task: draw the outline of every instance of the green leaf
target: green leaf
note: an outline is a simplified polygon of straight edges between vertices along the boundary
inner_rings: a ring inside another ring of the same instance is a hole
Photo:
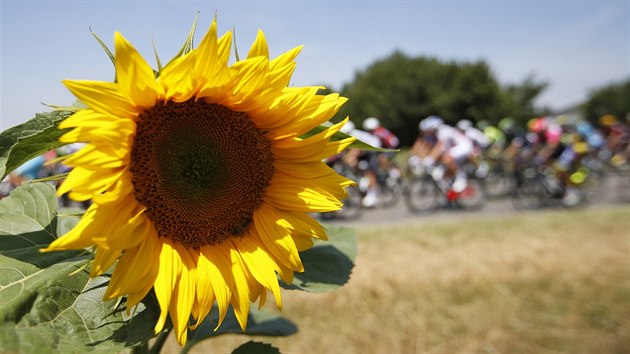
[[[52,149],[67,145],[58,141],[59,137],[64,134],[68,130],[58,130],[57,125],[64,119],[70,116],[74,112],[66,111],[54,111],[52,112],[38,113],[33,119],[0,133],[0,174],[2,179],[16,168],[33,158]]]
[[[215,305],[210,314],[203,321],[198,328],[189,334],[187,344],[181,353],[186,353],[195,345],[201,341],[210,338],[225,334],[238,334],[268,336],[287,336],[297,333],[297,326],[292,322],[275,313],[269,312],[264,310],[250,309],[246,331],[242,331],[231,307],[222,324],[216,331],[214,330],[218,321],[218,310]]]
[[[41,268],[75,257],[81,252],[77,251],[69,251],[45,253],[40,253],[38,250],[46,246],[60,235],[64,234],[71,229],[79,218],[64,218],[62,223],[58,223],[57,212],[57,200],[54,187],[45,183],[36,183],[34,184],[25,184],[12,191],[10,195],[0,201],[0,254],[7,257],[13,258],[21,262],[29,263]]]
[[[251,340],[236,348],[231,354],[280,354],[279,349],[274,347],[270,344],[260,342],[256,342]]]
[[[194,37],[199,16],[199,11],[196,16],[191,29],[182,47],[178,53],[167,63],[165,67],[168,67],[174,60],[187,54],[193,50],[194,44]],[[161,68],[160,71],[161,73]]]
[[[43,351],[56,353],[119,352],[146,342],[153,336],[153,329],[146,323],[155,323],[160,312],[153,297],[148,297],[135,308],[135,316],[126,315],[124,303],[115,300],[102,302],[109,275],[102,276],[91,279],[83,268],[90,259],[85,252],[70,251],[39,253],[40,249],[74,226],[79,218],[64,218],[57,221],[57,201],[54,188],[48,184],[38,183],[19,186],[6,198],[0,201],[0,317],[0,352],[39,353]]]
[[[85,260],[58,263],[48,268],[35,271],[18,270],[27,272],[11,282],[12,294],[4,293],[7,286],[3,285],[0,295],[3,299],[13,299],[9,296],[24,297],[28,294],[28,300],[20,302],[20,316],[12,319],[6,319],[0,325],[0,352],[40,353],[44,347],[46,353],[118,352],[143,344],[153,336],[152,324],[157,321],[159,310],[152,297],[148,297],[135,308],[133,317],[126,314],[124,301],[120,304],[115,300],[104,302],[102,300],[109,277],[101,276],[90,279],[86,271],[73,272],[81,267]],[[8,264],[0,255],[1,266],[17,270],[20,266]]]
[[[93,36],[97,41],[101,47],[106,53],[115,68],[116,64],[115,56],[107,46],[97,35],[90,27],[89,29],[90,31]]]
[[[347,283],[353,270],[357,252],[357,246],[356,235],[354,229],[335,226],[327,226],[329,241],[317,241],[313,248],[299,253],[305,270],[303,273],[295,273],[293,284],[288,285],[281,283],[286,289],[292,289],[303,290],[313,292],[323,292],[335,290]]]
[[[356,139],[348,148],[381,152],[397,152],[400,150],[394,149],[390,149],[375,147],[364,142],[360,140]],[[325,125],[321,125],[314,128],[301,136],[302,140],[317,134],[330,127]],[[339,131],[330,138],[330,141],[337,141],[345,139],[352,136]]]

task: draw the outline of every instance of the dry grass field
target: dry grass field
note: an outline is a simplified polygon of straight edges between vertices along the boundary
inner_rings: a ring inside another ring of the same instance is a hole
[[[321,294],[285,291],[283,295],[284,315],[298,325],[299,333],[285,338],[259,337],[254,339],[273,344],[283,353],[622,353],[630,353],[630,208],[626,205],[606,208],[548,212],[456,222],[451,221],[358,230],[359,252],[355,269],[349,283],[337,292]],[[202,343],[192,348],[191,353],[227,353],[252,338],[240,335],[226,335]],[[163,352],[178,352],[179,348],[171,337]]]

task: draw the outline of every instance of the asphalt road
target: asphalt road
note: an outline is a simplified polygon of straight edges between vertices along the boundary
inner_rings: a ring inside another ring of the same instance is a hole
[[[437,219],[442,220],[453,220],[484,217],[499,217],[524,213],[515,208],[510,198],[487,200],[481,208],[473,210],[446,208],[438,209],[428,214],[414,214],[409,211],[402,199],[393,207],[386,209],[367,209],[363,210],[362,216],[355,220],[344,220],[338,219],[324,220],[328,223],[358,227],[368,227],[403,224],[419,224]],[[602,179],[602,183],[596,200],[580,204],[577,208],[594,208],[614,204],[628,205],[630,212],[630,175],[625,175],[609,175]],[[524,211],[528,213],[550,210],[550,208]],[[554,209],[562,209],[561,206]]]

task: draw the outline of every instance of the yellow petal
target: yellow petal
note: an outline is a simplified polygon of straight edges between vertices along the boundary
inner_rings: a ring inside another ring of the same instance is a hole
[[[105,301],[130,293],[138,293],[153,286],[158,268],[157,262],[159,258],[159,253],[158,246],[160,245],[155,235],[151,235],[147,230],[143,231],[148,233],[141,238],[145,239],[137,246],[131,249],[127,249],[119,261],[113,273],[104,297]]]
[[[162,89],[156,82],[154,73],[152,69],[145,60],[129,42],[117,31],[115,34],[115,57],[117,81],[119,85],[120,92],[127,97],[132,104],[140,107],[149,108],[154,106],[158,98],[158,91]]]
[[[119,119],[112,122],[102,122],[98,128],[82,125],[77,127],[60,137],[59,141],[68,143],[77,142],[106,142],[114,147],[120,145],[121,143],[127,146],[130,145],[131,139],[136,130],[136,125],[133,121],[125,119]]]
[[[139,114],[141,110],[133,106],[125,96],[120,93],[118,85],[114,83],[83,80],[64,80],[63,83],[80,101],[87,105],[92,109],[97,112],[116,117],[134,118]]]
[[[326,122],[336,114],[340,108],[348,99],[341,97],[337,94],[331,94],[326,96],[319,96],[312,100],[309,105],[304,108],[290,123],[274,130],[269,136],[270,139],[292,136],[299,136]]]
[[[129,314],[132,307],[138,304],[146,295],[153,287],[157,274],[158,270],[158,266],[154,265],[140,282],[144,287],[139,290],[134,292],[130,292],[127,296],[127,313]],[[156,261],[159,259],[159,255],[161,251],[161,247],[162,243],[158,239],[156,232],[152,232],[145,238],[147,242],[151,242],[153,246],[151,248],[152,254],[147,256]]]
[[[136,203],[134,197],[127,197],[121,201],[126,204],[121,208],[119,214],[124,215],[122,221],[117,217],[112,218],[111,223],[103,227],[101,236],[93,236],[92,240],[101,247],[106,248],[124,249],[136,247],[144,238],[147,233],[147,228],[152,226],[145,213],[146,207]],[[104,209],[110,206],[102,206]]]
[[[293,235],[292,237],[293,239],[297,249],[301,252],[309,249],[313,247],[314,243],[313,239],[310,237],[305,237],[297,235]]]
[[[120,249],[104,249],[97,246],[96,253],[90,273],[90,277],[95,277],[100,275],[107,271],[121,254],[122,250]]]
[[[63,236],[55,240],[45,248],[40,251],[45,252],[56,250],[83,249],[94,244],[90,236],[84,232],[94,221],[96,214],[97,205],[91,205],[78,222],[76,226]]]
[[[225,273],[231,271],[232,266],[229,257],[229,250],[220,244],[215,246],[204,246],[200,248],[201,255],[198,261],[198,267],[199,271],[206,272],[210,280],[213,291],[216,299],[219,312],[219,318],[216,329],[221,325],[227,313],[232,295],[230,290],[235,288],[233,277]]]
[[[290,230],[293,236],[313,237],[322,240],[327,240],[328,238],[325,230],[320,223],[307,214],[300,212],[296,212],[277,210],[277,212],[282,219],[281,224],[286,228]]]
[[[335,211],[341,209],[342,203],[330,193],[322,190],[316,190],[312,188],[296,186],[289,186],[278,184],[272,182],[267,189],[264,201],[278,209],[290,211],[311,212],[324,212]]]
[[[247,58],[251,58],[259,56],[262,56],[269,59],[269,52],[268,47],[263,31],[259,29],[257,33],[257,36],[249,51]]]
[[[280,68],[284,66],[291,65],[294,61],[303,48],[303,46],[299,46],[290,50],[271,60],[270,65],[270,69],[273,70]]]
[[[83,109],[73,114],[69,117],[63,120],[59,125],[59,129],[63,129],[80,126],[95,128],[101,127],[104,124],[114,122],[122,118],[115,117],[95,111],[91,109]]]
[[[275,270],[277,266],[273,259],[255,242],[251,238],[246,235],[245,237],[233,240],[237,246],[243,260],[249,271],[259,284],[272,291],[274,295],[278,309],[282,309],[280,290]]]
[[[170,317],[173,323],[174,331],[179,344],[182,346],[187,342],[188,324],[191,314],[196,292],[196,267],[187,249],[179,243],[174,243],[174,254],[175,258],[174,262],[180,262],[181,266],[181,271],[179,279],[173,291],[173,295],[169,310]]]
[[[314,99],[319,88],[317,87],[307,87],[303,88],[284,88],[280,94],[276,97],[269,107],[262,106],[248,111],[248,115],[256,125],[265,130],[271,130],[291,123],[310,102]]]
[[[232,242],[226,242],[231,244],[230,251],[230,258],[231,262],[230,273],[233,277],[234,281],[234,288],[231,289],[232,294],[231,303],[238,322],[243,332],[247,326],[250,304],[250,294],[251,288],[249,283],[248,274],[241,256],[236,247]]]
[[[200,252],[191,252],[193,262],[196,266],[196,286],[195,288],[196,292],[191,313],[193,318],[196,320],[195,324],[191,325],[189,329],[194,330],[201,324],[203,320],[209,313],[215,300],[214,291],[212,285],[210,273],[206,269],[202,268],[207,265],[204,263],[200,263],[201,256]]]
[[[238,61],[230,67],[230,73],[232,77],[232,85],[229,89],[230,95],[225,101],[220,103],[234,109],[239,110],[239,105],[248,104],[248,100],[253,99],[257,99],[257,96],[263,87],[265,83],[266,74],[268,69],[268,59],[264,57],[254,57],[254,58]]]
[[[171,301],[179,279],[182,265],[180,259],[174,254],[176,253],[170,240],[166,238],[160,238],[161,244],[158,266],[158,272],[154,285],[155,293],[161,312],[155,327],[155,333],[159,333],[163,328],[171,305]]]
[[[227,64],[231,51],[232,36],[233,36],[232,32],[228,31],[218,40],[218,46],[219,62]]]
[[[58,195],[62,195],[71,190],[93,195],[101,193],[108,189],[111,186],[120,178],[125,171],[125,169],[106,169],[90,170],[83,167],[75,167],[69,174],[65,181],[61,185],[58,190]]]
[[[113,169],[127,165],[129,162],[128,158],[121,159],[113,154],[113,149],[109,149],[108,153],[104,152],[102,148],[99,148],[92,144],[88,144],[80,150],[69,156],[64,162],[65,165],[72,166],[83,166],[89,169],[99,169],[97,168]]]
[[[195,71],[199,92],[197,97],[202,98],[208,98],[211,104],[224,94],[227,85],[230,81],[230,72],[227,64],[227,60],[223,60],[219,52],[219,44],[217,40],[216,25],[216,21],[214,21],[206,34],[197,50],[197,54],[195,62]]]
[[[190,99],[195,93],[195,82],[194,67],[196,52],[194,51],[174,60],[167,66],[163,69],[159,78],[159,82],[163,85],[165,92],[165,100],[172,100],[176,102],[184,102]]]
[[[326,191],[334,196],[338,199],[343,199],[347,197],[347,194],[344,187],[353,184],[354,182],[346,178],[336,174],[333,174],[316,178],[300,178],[287,175],[281,172],[277,172],[273,177],[272,182],[278,185],[289,185],[298,186],[304,188],[309,188]]]
[[[309,179],[314,178],[320,178],[333,175],[339,175],[336,171],[330,167],[323,161],[314,161],[298,163],[294,163],[285,161],[275,161],[274,166],[276,170],[286,175],[298,178],[305,178]]]
[[[261,240],[277,261],[284,264],[291,269],[299,272],[303,272],[303,266],[297,250],[289,231],[284,227],[282,218],[273,207],[263,203],[254,213],[253,218],[256,231]]]

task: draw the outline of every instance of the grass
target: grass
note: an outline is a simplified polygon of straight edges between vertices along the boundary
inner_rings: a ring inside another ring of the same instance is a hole
[[[618,207],[551,212],[455,222],[442,222],[359,230],[359,252],[354,273],[345,287],[333,293],[313,294],[291,291],[283,292],[284,315],[299,326],[300,331],[293,336],[281,338],[254,338],[274,345],[284,353],[630,353],[630,208]],[[241,335],[227,335],[194,346],[191,353],[228,353],[251,338]],[[178,352],[177,344],[171,338],[164,352]]]

